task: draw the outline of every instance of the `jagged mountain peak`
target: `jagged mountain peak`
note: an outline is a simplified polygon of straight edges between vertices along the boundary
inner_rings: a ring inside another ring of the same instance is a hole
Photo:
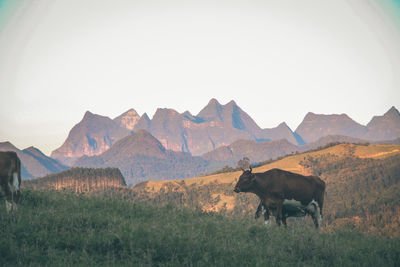
[[[196,116],[192,115],[189,111],[184,111],[186,112],[182,113],[182,116],[186,119],[195,123],[199,123],[204,122],[204,120]]]
[[[197,117],[199,117],[205,120],[211,121],[212,120],[222,120],[221,113],[223,109],[223,107],[217,100],[213,98],[209,102],[198,114]]]
[[[130,109],[120,115],[113,119],[115,120],[120,117],[127,116],[127,115],[132,116],[139,116],[139,114],[137,112],[134,108],[130,108]]]
[[[108,117],[94,114],[89,111],[87,111],[81,121],[72,128],[62,146],[58,148],[51,153],[52,157],[57,159],[64,164],[70,165],[75,159],[85,155],[91,156],[100,154],[109,148],[117,140],[129,134],[129,131],[125,128],[121,127],[119,124]]]
[[[208,105],[221,105],[217,99],[213,98],[209,101]]]
[[[172,116],[179,116],[180,114],[180,113],[173,109],[169,108],[158,108],[155,113],[153,117],[153,121],[155,119],[167,117]]]
[[[112,121],[110,118],[105,116],[93,113],[89,111],[86,111],[81,121],[80,120],[80,124],[84,124],[89,123],[95,124],[99,122],[100,121]]]
[[[93,113],[89,111],[86,111],[83,118],[83,119],[87,118],[86,119],[94,117],[96,114]]]
[[[399,110],[398,110],[393,106],[382,116],[389,116],[400,117],[400,114]]]
[[[133,130],[135,131],[140,129],[144,129],[149,130],[151,122],[151,121],[147,113],[144,113],[140,118],[135,125]]]
[[[280,123],[277,127],[278,128],[285,128],[286,130],[286,128],[290,129],[290,128],[287,124],[286,122],[284,122]]]
[[[39,149],[33,146],[29,146],[31,147],[28,147],[24,149],[23,150],[23,151],[27,151],[31,153],[40,155],[44,155]]]
[[[8,148],[11,151],[15,151],[19,149],[15,147],[11,142],[7,141],[3,142],[0,142],[0,151],[7,151]]]
[[[133,130],[135,126],[138,122],[140,118],[140,117],[136,111],[136,110],[132,108],[130,109],[114,119],[120,126],[125,128],[129,130]]]
[[[400,136],[400,114],[398,110],[393,106],[382,116],[374,116],[368,124],[367,123],[368,133],[363,137],[364,139],[376,141],[393,140]]]
[[[194,118],[194,117],[191,113],[190,111],[184,111],[186,112],[182,113],[183,116],[187,118]]]
[[[400,114],[398,110],[393,106],[388,110],[388,111],[381,116],[374,116],[371,120],[367,125],[367,127],[371,127],[379,123],[382,123],[383,121],[395,123],[396,125],[396,122],[400,122]],[[400,125],[399,126],[400,128]]]
[[[233,100],[232,100],[228,102],[225,106],[237,106],[237,103]]]
[[[150,120],[150,119],[147,113],[146,112],[140,117],[146,120]]]

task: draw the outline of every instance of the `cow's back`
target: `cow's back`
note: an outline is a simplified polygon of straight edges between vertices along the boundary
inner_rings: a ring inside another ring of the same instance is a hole
[[[318,192],[325,189],[325,183],[319,178],[315,176],[305,176],[298,174],[278,169],[273,169],[263,173],[264,185],[269,192],[275,192],[282,195],[278,197],[290,200],[292,199],[300,201],[305,205],[309,203],[314,199],[320,205],[320,197]]]

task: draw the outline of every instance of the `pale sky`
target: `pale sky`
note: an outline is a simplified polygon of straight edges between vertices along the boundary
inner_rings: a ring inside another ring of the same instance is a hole
[[[214,97],[224,104],[232,99],[263,128],[272,128],[285,121],[294,132],[308,111],[321,114],[346,114],[365,126],[374,115],[382,115],[392,106],[400,107],[400,1],[292,0],[227,0],[179,1],[155,0],[0,0],[0,142],[9,141],[21,149],[33,145],[48,155],[64,142],[71,128],[80,121],[86,110],[113,118],[133,107],[141,115],[146,111],[151,118],[157,108],[172,108],[180,112],[188,110],[195,115]]]

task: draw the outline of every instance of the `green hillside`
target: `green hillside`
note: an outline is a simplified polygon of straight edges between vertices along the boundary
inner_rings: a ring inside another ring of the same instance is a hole
[[[263,172],[273,168],[278,168],[307,175],[313,174],[321,177],[327,183],[324,209],[324,232],[333,229],[354,229],[383,236],[394,237],[400,237],[400,147],[388,145],[361,145],[341,144],[320,150],[294,155],[266,164],[254,169],[254,172]],[[131,189],[118,188],[119,192],[112,192],[116,196],[120,195],[130,199],[138,199],[155,203],[172,203],[192,208],[199,207],[206,211],[219,211],[237,216],[242,215],[253,217],[259,201],[255,194],[234,193],[233,189],[237,178],[241,175],[241,171],[216,174],[203,177],[182,180],[168,181],[153,181],[137,185]],[[296,220],[290,217],[289,223]],[[308,220],[299,219],[304,223]]]
[[[0,208],[0,266],[25,266],[30,265],[69,266],[73,265],[86,266],[109,265],[128,266],[307,266],[395,266],[400,262],[400,239],[391,239],[375,237],[357,232],[335,231],[329,233],[319,232],[310,227],[291,224],[287,229],[274,227],[266,228],[262,223],[251,218],[240,218],[179,207],[171,204],[163,206],[143,203],[81,195],[75,195],[52,191],[33,191],[26,189],[22,192],[21,206],[15,214],[7,215],[4,208]]]

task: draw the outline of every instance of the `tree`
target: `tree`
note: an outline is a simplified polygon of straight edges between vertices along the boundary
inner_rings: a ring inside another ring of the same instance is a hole
[[[250,159],[248,157],[244,157],[244,158],[239,160],[236,165],[236,168],[247,170],[245,169],[249,169],[250,165]]]

